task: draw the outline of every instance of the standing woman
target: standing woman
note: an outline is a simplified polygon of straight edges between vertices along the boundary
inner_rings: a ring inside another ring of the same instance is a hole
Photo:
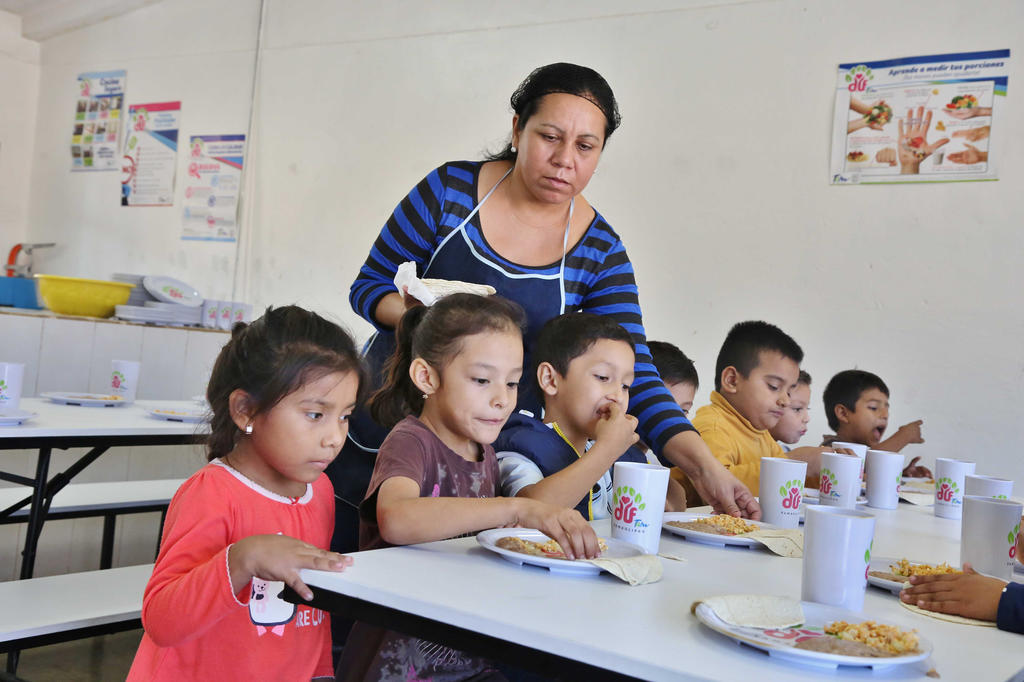
[[[414,260],[418,276],[492,285],[499,294],[520,304],[528,315],[525,367],[529,368],[532,343],[544,322],[562,313],[582,310],[611,316],[633,335],[636,353],[636,377],[631,390],[630,413],[638,418],[640,438],[652,446],[664,464],[680,466],[704,498],[723,512],[759,517],[759,507],[751,494],[711,454],[659,378],[647,348],[633,269],[619,236],[582,194],[596,169],[604,146],[620,120],[614,95],[606,81],[591,68],[560,62],[535,69],[512,95],[512,136],[504,150],[484,161],[448,162],[429,173],[399,204],[383,228],[350,291],[352,308],[378,329],[365,350],[374,382],[381,383],[383,363],[394,348],[393,330],[408,305],[392,282],[398,265]],[[351,425],[348,451],[363,450],[362,459],[371,458],[386,433],[364,414]],[[343,452],[333,479],[341,497],[367,481],[340,468],[358,465],[359,455],[348,459]],[[540,413],[529,369],[519,389],[519,407]]]

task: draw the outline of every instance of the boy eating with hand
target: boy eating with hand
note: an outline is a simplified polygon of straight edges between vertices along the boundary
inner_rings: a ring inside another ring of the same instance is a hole
[[[531,497],[548,503],[577,509],[588,521],[610,517],[611,496],[611,467],[617,461],[646,462],[646,456],[631,447],[637,441],[636,418],[628,414],[629,388],[633,381],[635,361],[632,338],[624,328],[607,316],[581,312],[567,313],[548,321],[541,330],[533,349],[537,383],[544,405],[543,419],[523,412],[513,415],[494,445],[499,462],[502,495]]]
[[[921,435],[922,419],[903,425],[885,441],[881,440],[888,423],[889,413],[889,389],[880,377],[867,371],[854,369],[840,372],[833,376],[826,387],[823,396],[826,415],[830,427],[835,431],[835,435],[825,436],[823,442],[826,446],[836,441],[865,444],[872,449],[899,452],[908,444],[925,442]],[[904,476],[921,477],[931,477],[931,472],[926,467],[917,465],[919,456],[912,459],[904,471]]]

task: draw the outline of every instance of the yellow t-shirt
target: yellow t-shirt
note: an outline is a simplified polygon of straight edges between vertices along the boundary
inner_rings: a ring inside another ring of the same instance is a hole
[[[761,457],[788,457],[769,431],[757,429],[732,406],[724,396],[716,391],[711,392],[711,404],[698,408],[692,423],[715,457],[754,494],[758,494]],[[682,472],[673,468],[673,477],[680,479]],[[689,495],[693,485],[684,485]]]

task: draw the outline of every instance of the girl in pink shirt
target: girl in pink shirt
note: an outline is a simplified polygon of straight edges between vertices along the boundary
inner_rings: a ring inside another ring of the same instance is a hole
[[[353,341],[341,328],[311,312],[292,306],[269,310],[253,324],[235,324],[231,338],[218,355],[206,394],[212,410],[207,465],[184,483],[170,503],[155,569],[145,591],[142,614],[145,631],[128,680],[307,680],[332,677],[329,616],[319,610],[282,601],[278,596],[286,583],[307,600],[313,595],[298,575],[301,568],[342,571],[352,559],[320,548],[329,546],[334,520],[333,488],[323,471],[341,449],[363,380],[362,363]]]

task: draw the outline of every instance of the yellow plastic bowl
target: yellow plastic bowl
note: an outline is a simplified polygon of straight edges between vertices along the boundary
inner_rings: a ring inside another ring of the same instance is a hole
[[[40,294],[47,308],[56,313],[71,315],[99,317],[103,318],[113,316],[116,305],[126,304],[134,285],[130,283],[36,274]]]

